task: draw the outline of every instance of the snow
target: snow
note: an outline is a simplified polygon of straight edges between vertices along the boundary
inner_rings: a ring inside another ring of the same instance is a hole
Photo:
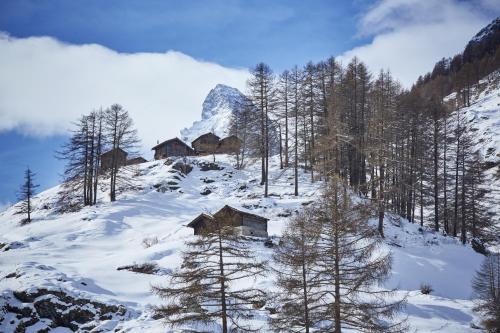
[[[186,176],[171,168],[175,163],[165,160],[153,161],[122,169],[132,184],[119,193],[118,201],[110,203],[107,196],[108,180],[101,184],[97,205],[75,213],[57,214],[53,209],[59,187],[55,187],[35,196],[34,222],[20,227],[21,216],[14,214],[15,208],[8,208],[0,214],[0,249],[0,332],[12,332],[16,326],[10,323],[16,320],[12,312],[4,315],[1,309],[5,304],[20,305],[20,301],[13,297],[12,291],[39,289],[62,290],[68,295],[126,307],[128,313],[122,318],[113,318],[96,323],[99,331],[148,332],[173,332],[160,321],[152,318],[151,307],[161,303],[161,299],[151,293],[151,285],[160,285],[168,282],[163,274],[179,266],[186,241],[195,237],[187,224],[202,212],[213,213],[226,204],[269,218],[268,230],[270,237],[279,237],[289,216],[315,200],[321,191],[321,181],[311,182],[309,174],[299,171],[299,196],[293,196],[293,169],[280,170],[278,157],[273,157],[270,164],[269,198],[263,198],[258,161],[250,161],[244,170],[236,170],[234,157],[218,154],[215,161],[223,170],[200,171],[199,163],[212,162],[213,156],[178,159],[193,166],[193,170]],[[393,258],[392,273],[382,288],[400,288],[396,296],[407,297],[407,305],[400,318],[407,317],[412,329],[418,332],[478,332],[473,327],[481,322],[472,310],[474,303],[470,282],[483,258],[467,245],[388,213],[385,222],[385,239],[382,251],[391,251]],[[496,72],[482,80],[473,90],[472,105],[460,110],[476,130],[480,141],[476,148],[489,163],[500,162],[500,73]],[[222,137],[227,136],[229,119],[245,98],[237,89],[218,84],[208,95],[203,105],[202,119],[181,132],[183,140],[189,142],[201,134],[211,131]],[[117,267],[154,262],[161,268],[159,275],[147,275],[124,270],[117,271]],[[250,245],[257,259],[269,260],[273,250],[265,247],[262,240],[254,240]],[[241,281],[246,284],[254,284],[271,292],[275,291],[272,275],[253,281]],[[494,177],[497,167],[488,170],[491,189],[500,188],[500,180]],[[266,332],[267,311],[260,311],[254,320]],[[26,332],[37,332],[51,323],[44,319],[27,328]],[[428,296],[420,292],[420,284],[429,284],[434,290]],[[50,332],[71,332],[67,327],[57,327]],[[207,195],[200,194],[208,189],[212,192]],[[457,98],[453,93],[446,100]],[[491,208],[499,212],[497,204]]]
[[[259,184],[259,163],[251,163],[244,171],[232,168],[235,162],[231,156],[218,155],[215,160],[224,170],[202,171],[197,165],[202,162],[212,162],[212,157],[193,157],[185,160],[194,166],[193,171],[186,176],[181,176],[162,160],[144,163],[128,171],[134,187],[120,194],[117,202],[109,203],[105,192],[107,184],[103,184],[98,205],[73,213],[58,215],[51,208],[43,210],[42,205],[53,205],[58,188],[51,189],[38,195],[35,200],[34,222],[20,227],[21,216],[13,214],[12,208],[0,214],[0,243],[17,242],[12,249],[0,253],[0,296],[0,309],[3,302],[15,302],[10,296],[12,291],[39,288],[62,289],[71,295],[125,306],[129,313],[124,321],[113,319],[100,323],[99,328],[105,331],[116,330],[131,332],[170,332],[161,321],[152,318],[151,306],[162,303],[160,299],[150,292],[151,286],[166,283],[165,276],[140,274],[124,270],[118,271],[117,267],[139,263],[154,262],[166,271],[178,267],[185,241],[195,237],[187,224],[201,212],[214,212],[226,204],[270,218],[269,235],[279,237],[287,220],[283,215],[298,210],[314,200],[320,192],[321,182],[310,183],[310,174],[300,172],[300,196],[293,196],[293,170],[280,170],[278,158],[274,157],[270,163],[270,197],[262,198],[263,188]],[[384,249],[392,251],[394,260],[392,275],[384,287],[401,287],[400,296],[408,295],[408,304],[402,317],[407,316],[413,329],[423,332],[472,332],[470,324],[479,320],[472,311],[470,280],[482,259],[481,255],[451,239],[394,216],[388,216],[385,224],[387,237]],[[256,257],[262,259],[269,259],[273,251],[263,246],[263,241],[253,241],[251,245]],[[273,291],[272,276],[255,281],[243,281]],[[419,290],[420,283],[429,283],[435,291],[430,295],[422,295]],[[265,328],[267,312],[263,311],[254,319]],[[7,316],[0,325],[0,331],[8,332],[12,330]],[[142,243],[144,239],[158,237],[158,243],[146,248]],[[168,190],[169,181],[178,183],[176,190]],[[213,192],[208,195],[200,195],[207,186]],[[17,278],[5,278],[9,273],[17,273]],[[64,328],[57,328],[61,332],[69,331]],[[164,194],[156,188],[165,189]],[[215,181],[206,184],[207,179]]]

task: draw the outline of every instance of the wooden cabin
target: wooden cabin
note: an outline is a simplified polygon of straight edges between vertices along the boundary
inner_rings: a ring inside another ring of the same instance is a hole
[[[134,157],[136,158],[129,159],[126,164],[129,165],[134,165],[144,163],[148,161],[145,158],[141,157]]]
[[[217,149],[217,153],[224,154],[238,153],[240,151],[242,142],[241,141],[237,136],[233,135],[230,136],[225,138],[224,138],[219,141]]]
[[[218,136],[212,133],[205,133],[194,140],[191,144],[194,150],[197,155],[206,155],[216,153],[220,139]]]
[[[113,153],[116,152],[115,156],[117,165],[119,167],[126,165],[127,165],[127,155],[129,154],[122,149],[120,148],[116,148],[113,150],[111,150],[101,154],[100,159],[100,167],[102,171],[105,171],[111,168],[112,166],[113,157]]]
[[[212,215],[202,213],[189,223],[187,226],[194,229],[194,234],[198,235],[210,229],[214,224],[218,220],[224,224],[232,226],[237,234],[243,236],[264,237],[264,238],[268,237],[267,226],[268,219],[254,214],[239,210],[226,204],[224,207]]]
[[[167,140],[163,142],[158,144],[151,149],[155,151],[154,158],[156,160],[162,159],[174,156],[178,157],[189,156],[195,155],[194,150],[181,140],[176,137],[175,138]]]

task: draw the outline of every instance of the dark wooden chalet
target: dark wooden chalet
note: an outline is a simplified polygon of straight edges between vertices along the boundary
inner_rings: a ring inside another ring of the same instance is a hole
[[[127,164],[127,155],[129,154],[122,149],[120,148],[116,148],[113,150],[111,150],[101,154],[100,158],[101,162],[100,167],[102,171],[105,171],[111,168],[112,166],[113,157],[113,153],[116,152],[115,156],[117,165],[119,167],[123,166]]]
[[[200,136],[193,141],[192,142],[192,146],[194,150],[197,155],[204,155],[216,153],[217,149],[220,139],[218,136],[212,133],[207,133]]]
[[[147,160],[145,158],[141,157],[134,157],[136,158],[128,159],[126,164],[128,165],[132,165],[139,164],[147,162]]]
[[[177,137],[158,144],[151,149],[155,151],[154,156],[155,160],[161,159],[173,156],[190,156],[195,155],[194,150],[181,140]]]
[[[198,235],[211,228],[217,220],[227,225],[232,226],[237,234],[245,236],[264,237],[268,237],[267,226],[268,219],[254,214],[239,210],[226,204],[224,207],[212,215],[203,213],[198,216],[186,226],[190,227],[194,229],[194,234]]]
[[[226,154],[237,153],[240,151],[242,142],[241,141],[237,136],[233,135],[230,136],[225,138],[224,138],[219,141],[217,149],[217,153]]]

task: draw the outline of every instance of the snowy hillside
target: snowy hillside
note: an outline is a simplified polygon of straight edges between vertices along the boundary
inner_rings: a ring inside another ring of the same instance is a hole
[[[320,183],[309,184],[309,175],[300,173],[300,197],[293,196],[292,170],[279,170],[277,158],[270,162],[270,198],[263,198],[258,176],[260,171],[257,163],[242,171],[232,168],[234,162],[231,157],[219,155],[215,166],[210,164],[212,157],[189,158],[185,163],[194,168],[186,175],[178,170],[186,169],[183,160],[146,162],[129,171],[132,184],[120,194],[117,202],[108,203],[104,191],[100,196],[101,201],[97,206],[86,208],[79,212],[59,215],[52,210],[57,188],[53,188],[38,195],[35,202],[34,222],[25,226],[18,225],[21,218],[10,209],[0,214],[0,332],[36,332],[49,326],[58,328],[51,332],[71,332],[70,328],[98,332],[173,332],[152,315],[149,307],[162,301],[150,292],[151,285],[166,284],[165,273],[178,266],[185,241],[193,238],[193,230],[185,226],[201,212],[213,212],[226,204],[270,218],[268,229],[271,236],[279,236],[289,215],[314,201],[319,192]],[[481,255],[451,239],[393,216],[387,216],[385,249],[392,251],[394,256],[393,272],[385,287],[399,286],[401,295],[408,294],[408,304],[402,316],[408,316],[410,325],[419,332],[478,332],[470,326],[479,320],[472,311],[470,280],[482,259]],[[264,246],[263,240],[251,240],[251,247],[258,258],[269,259],[273,250]],[[270,273],[265,279],[247,281],[271,292],[273,288],[273,277]],[[265,333],[268,312],[263,308],[255,319]],[[418,290],[421,283],[430,284],[435,291],[430,295],[424,295]],[[144,273],[133,272],[135,266]],[[105,191],[107,187],[105,183],[100,190]]]
[[[199,136],[208,132],[214,133],[222,138],[228,136],[229,132],[229,125],[232,114],[238,110],[244,104],[245,96],[237,89],[225,85],[219,84],[210,91],[203,103],[201,120],[194,122],[191,127],[181,130],[181,137],[185,142],[190,143]]]
[[[465,116],[477,141],[475,149],[484,160],[488,180],[488,185],[494,197],[493,202],[500,202],[500,99],[500,71],[496,71],[483,79],[476,85],[472,88],[471,105],[468,107],[464,107],[458,111]],[[489,208],[497,217],[500,216],[500,205],[495,205]],[[457,97],[455,92],[445,98],[445,101],[450,101]],[[450,130],[454,129],[453,118],[452,114],[450,126]]]

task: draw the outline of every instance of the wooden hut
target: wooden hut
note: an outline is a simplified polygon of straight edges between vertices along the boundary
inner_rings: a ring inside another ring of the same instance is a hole
[[[217,149],[220,139],[218,136],[212,133],[205,133],[194,140],[191,144],[194,150],[197,155],[204,155],[216,153]]]
[[[102,171],[106,171],[112,167],[113,157],[114,152],[117,166],[119,167],[123,166],[127,164],[127,155],[129,154],[122,149],[120,148],[116,148],[113,150],[111,150],[101,154],[100,159],[100,167]]]
[[[230,136],[225,138],[224,138],[219,141],[217,149],[217,153],[226,154],[238,153],[240,151],[242,142],[241,141],[237,136],[233,135]]]
[[[136,158],[128,159],[126,164],[128,165],[132,165],[139,164],[147,162],[147,160],[145,158],[141,157],[134,157]]]
[[[195,235],[199,235],[213,227],[215,222],[218,221],[224,224],[232,227],[237,234],[245,236],[262,237],[268,237],[267,226],[268,219],[258,215],[239,210],[226,204],[224,207],[212,215],[202,213],[189,223],[187,226],[193,228]]]
[[[187,156],[191,156],[195,154],[192,148],[190,147],[180,139],[176,137],[177,138],[170,139],[158,144],[151,149],[155,151],[154,156],[155,160],[161,159],[174,156],[181,156],[179,157]]]

